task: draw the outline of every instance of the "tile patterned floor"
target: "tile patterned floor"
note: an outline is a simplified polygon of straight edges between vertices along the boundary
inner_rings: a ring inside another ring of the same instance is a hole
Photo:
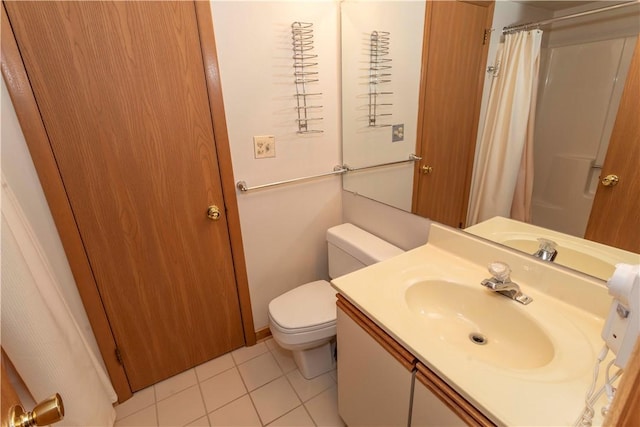
[[[344,427],[337,411],[336,371],[319,376],[311,380],[306,380],[297,369],[290,352],[282,349],[270,338],[251,347],[244,347],[203,364],[138,392],[129,400],[116,407],[117,419],[115,425],[131,427],[146,426],[292,426],[298,427],[311,426]]]

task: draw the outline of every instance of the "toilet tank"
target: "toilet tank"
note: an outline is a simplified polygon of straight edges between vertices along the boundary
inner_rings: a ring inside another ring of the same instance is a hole
[[[349,223],[345,223],[331,228],[327,230],[329,277],[336,278],[359,269],[395,256],[404,252],[403,250],[355,226]]]

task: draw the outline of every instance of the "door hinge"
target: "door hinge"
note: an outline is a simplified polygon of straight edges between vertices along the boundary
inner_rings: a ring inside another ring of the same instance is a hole
[[[115,349],[115,355],[117,360],[120,365],[124,365],[122,355],[120,350],[117,346]]]
[[[486,45],[488,41],[492,31],[494,31],[491,29],[486,29],[484,30],[483,39],[483,45]]]

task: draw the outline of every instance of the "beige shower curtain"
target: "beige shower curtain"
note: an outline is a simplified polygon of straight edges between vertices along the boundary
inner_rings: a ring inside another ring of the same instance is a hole
[[[39,401],[57,392],[62,396],[65,408],[65,418],[55,426],[110,426],[114,423],[115,411],[112,405],[117,397],[101,364],[92,351],[63,297],[41,246],[6,179],[2,174],[1,269],[2,290],[1,309],[1,324],[2,346],[33,397]]]
[[[488,108],[473,179],[467,225],[472,225],[496,216],[510,217],[522,221],[530,222],[531,196],[533,185],[533,135],[542,30],[532,30],[505,35],[505,41],[499,47],[496,57],[498,70],[493,80],[489,98]]]

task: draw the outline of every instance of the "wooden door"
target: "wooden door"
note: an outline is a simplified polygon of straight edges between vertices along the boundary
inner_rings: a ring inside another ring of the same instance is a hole
[[[587,239],[634,252],[640,253],[640,60],[640,37],[636,44],[634,54],[621,100],[606,156],[601,173],[600,179],[612,174],[619,176],[617,185],[608,187],[601,184],[597,188],[585,235]]]
[[[427,3],[427,8],[420,104],[417,151],[423,159],[416,169],[412,211],[419,215],[450,226],[461,227],[465,221],[473,163],[485,66],[488,49],[488,41],[485,37],[485,29],[490,28],[493,12],[493,2],[432,1]]]
[[[95,279],[132,390],[138,390],[244,344],[244,339],[214,139],[194,4],[190,2],[6,2],[6,8]],[[222,215],[216,222],[207,218],[207,207],[216,204]]]

